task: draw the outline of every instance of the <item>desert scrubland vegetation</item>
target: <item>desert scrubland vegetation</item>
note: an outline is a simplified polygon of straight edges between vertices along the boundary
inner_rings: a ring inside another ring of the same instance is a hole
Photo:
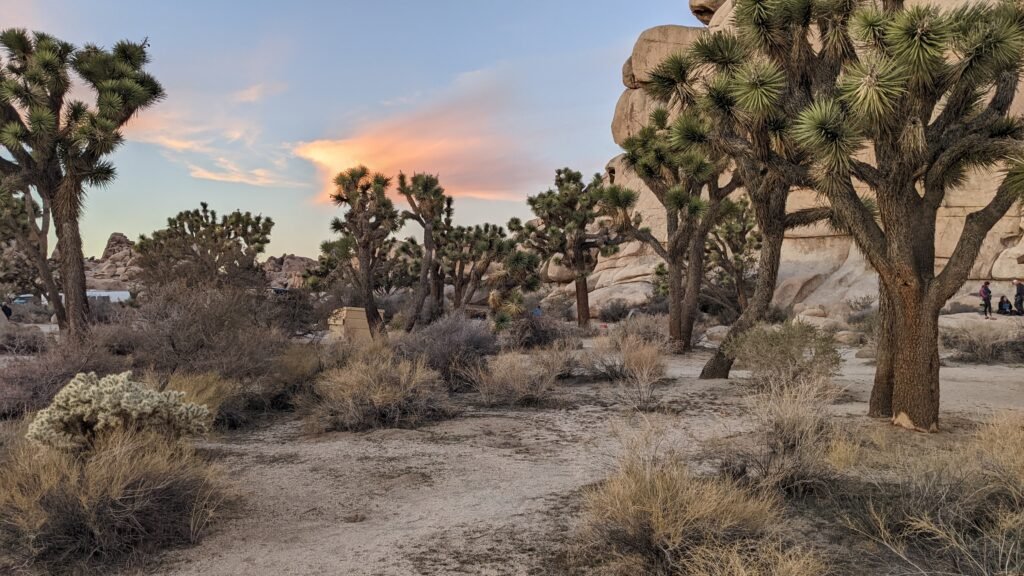
[[[0,242],[5,248],[4,283],[44,295],[59,331],[44,334],[29,313],[0,329],[0,568],[10,572],[228,574],[260,568],[272,573],[769,575],[952,574],[1007,576],[1024,573],[1024,335],[967,326],[940,330],[939,313],[964,282],[990,228],[1022,194],[1021,120],[1009,111],[1024,59],[1024,10],[1009,0],[951,10],[889,3],[738,0],[734,29],[710,33],[656,67],[645,89],[663,105],[625,146],[626,162],[652,191],[665,214],[667,240],[655,239],[636,207],[639,194],[604,176],[559,169],[551,188],[528,199],[534,220],[466,227],[455,224],[456,203],[434,174],[380,174],[360,165],[337,174],[332,201],[340,212],[300,288],[272,291],[259,261],[273,233],[273,219],[240,211],[220,215],[204,204],[138,240],[138,288],[127,303],[92,303],[86,298],[79,221],[85,190],[114,178],[110,157],[126,124],[165,95],[149,72],[146,43],[75,47],[45,34],[13,29],[0,32]],[[850,302],[842,330],[821,328],[772,305],[785,230],[822,222],[851,235],[879,276],[879,295]],[[654,298],[639,308],[614,299],[592,311],[587,281],[600,260],[628,242],[644,242],[659,257]],[[936,209],[972,168],[1001,168],[996,195],[969,217],[952,258],[936,272],[934,250]],[[821,192],[821,206],[788,210],[786,198],[799,187]],[[365,313],[365,335],[338,330],[338,308]],[[551,288],[549,269],[565,269],[571,289]],[[89,102],[71,99],[71,81],[84,86]],[[52,220],[59,257],[47,254]],[[423,235],[400,240],[404,225]]]

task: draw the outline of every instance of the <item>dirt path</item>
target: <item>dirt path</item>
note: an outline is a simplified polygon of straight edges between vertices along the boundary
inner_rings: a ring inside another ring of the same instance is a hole
[[[204,445],[224,464],[243,499],[239,511],[224,519],[199,546],[167,554],[150,572],[177,575],[395,575],[432,574],[530,575],[558,573],[556,556],[573,526],[582,489],[604,477],[618,452],[617,427],[636,425],[636,416],[618,400],[613,384],[567,384],[560,392],[560,408],[485,411],[468,408],[459,418],[418,430],[384,430],[358,434],[336,433],[313,438],[304,435],[295,419],[281,420],[255,431],[227,434]],[[726,381],[697,381],[704,355],[671,359],[670,375],[676,379],[662,394],[665,411],[645,416],[667,433],[666,443],[681,451],[697,451],[710,439],[742,432],[742,387]],[[949,413],[980,415],[998,407],[1024,410],[1024,372],[1020,368],[959,367],[942,369],[944,406]],[[850,388],[850,402],[835,406],[836,412],[861,418],[870,388],[872,368],[851,355],[840,382]]]

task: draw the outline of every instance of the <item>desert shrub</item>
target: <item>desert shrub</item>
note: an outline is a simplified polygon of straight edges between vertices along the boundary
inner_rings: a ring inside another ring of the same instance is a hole
[[[869,340],[873,341],[877,337],[876,333],[878,320],[878,309],[874,306],[878,298],[871,296],[864,296],[856,298],[848,299],[846,303],[850,309],[849,313],[846,316],[846,322],[853,328],[865,334]]]
[[[11,304],[12,314],[11,321],[18,323],[33,324],[42,324],[49,323],[54,313],[49,307],[37,302],[28,302],[26,303]]]
[[[704,561],[691,566],[690,559],[717,552],[742,554],[747,562],[748,550],[768,541],[781,518],[779,506],[772,497],[747,490],[733,481],[716,477],[703,477],[693,474],[678,456],[659,453],[649,432],[627,442],[617,468],[610,477],[585,493],[583,506],[584,524],[579,534],[584,557],[596,558],[597,563],[617,563],[624,569],[621,573],[676,575],[710,573],[696,570]]]
[[[302,403],[307,427],[311,432],[323,432],[339,430],[355,431],[386,427],[413,427],[428,421],[447,417],[451,412],[446,388],[438,373],[430,368],[423,358],[407,359],[396,355],[386,348],[373,347],[362,352],[344,367],[327,370],[317,378],[312,391]]]
[[[609,336],[618,349],[623,349],[623,339],[632,337],[644,343],[653,344],[663,349],[667,350],[670,342],[668,317],[664,315],[635,314],[625,319],[609,331]]]
[[[980,301],[975,305],[971,305],[956,301],[951,301],[946,304],[940,312],[940,314],[945,315],[967,313],[981,313],[982,310]]]
[[[121,373],[130,368],[128,358],[113,355],[99,343],[90,338],[79,344],[70,343],[52,346],[42,353],[37,355],[10,359],[0,372],[0,417],[10,417],[45,407],[62,387],[77,374],[93,372],[100,376]]]
[[[48,344],[48,340],[44,333],[36,327],[24,326],[12,323],[0,324],[0,354],[25,355],[38,354],[45,350]]]
[[[198,542],[223,500],[224,493],[219,473],[197,455],[188,444],[169,442],[164,435],[122,431],[100,437],[87,455],[49,449],[23,440],[10,447],[0,474],[0,566],[5,556],[11,565],[40,567],[47,573],[82,573],[102,566],[139,564],[154,551]]]
[[[209,424],[219,427],[236,428],[247,421],[245,410],[246,401],[242,393],[242,388],[237,382],[226,379],[216,373],[192,374],[177,373],[170,376],[166,384],[166,389],[182,393],[184,402],[205,406],[209,413]]]
[[[617,381],[621,397],[635,409],[641,411],[649,411],[657,405],[656,388],[665,378],[666,369],[661,346],[644,341],[636,336],[630,336],[623,340],[621,348],[623,371],[622,375]]]
[[[492,333],[485,321],[468,319],[460,313],[453,313],[427,326],[393,339],[393,346],[397,354],[403,358],[413,360],[422,356],[428,367],[438,372],[451,389],[462,389],[467,384],[462,376],[468,370],[479,366],[485,361],[485,357],[496,353],[498,349],[496,337]]]
[[[1003,326],[990,327],[986,325],[966,328],[943,330],[941,334],[943,345],[956,351],[952,359],[959,362],[985,364],[1024,362],[1024,330],[1013,333],[1008,333]]]
[[[559,340],[578,337],[578,328],[551,317],[528,315],[524,317],[510,321],[504,325],[500,333],[501,341],[504,347],[519,350],[527,350],[540,347],[550,346]]]
[[[132,327],[131,315],[123,315],[120,322],[107,324],[95,325],[91,329],[88,337],[93,344],[103,349],[108,353],[115,356],[129,356],[134,353],[138,336]]]
[[[590,377],[614,381],[622,379],[625,374],[622,354],[617,342],[606,336],[595,338],[591,347],[584,350],[581,361],[584,373]]]
[[[544,402],[550,395],[558,375],[548,371],[539,363],[533,363],[529,357],[514,353],[503,353],[489,359],[486,365],[470,369],[465,378],[470,381],[473,388],[479,392],[482,403],[489,406],[505,405],[512,406],[534,405]]]
[[[350,356],[349,347],[339,343],[314,343],[292,342],[284,347],[276,357],[259,396],[267,401],[272,408],[289,409],[293,407],[295,399],[303,395],[311,386],[316,377],[329,366],[342,366]]]
[[[790,320],[793,316],[793,312],[791,307],[783,307],[773,304],[769,308],[765,315],[764,322],[770,325],[775,325],[782,324]]]
[[[885,477],[873,480],[873,489],[857,491],[847,522],[853,529],[869,537],[920,573],[953,573],[974,576],[1008,575],[1024,573],[1024,495],[1024,418],[1019,414],[1004,414],[997,416],[978,431],[972,440],[953,450],[931,454],[899,455],[895,460],[900,466],[896,479]]]
[[[284,333],[291,336],[306,335],[318,330],[326,330],[329,314],[324,315],[324,310],[318,307],[316,302],[307,289],[291,289],[284,291],[275,291],[268,295],[267,302],[267,320],[269,324],[279,329]]]
[[[531,361],[541,368],[545,373],[557,379],[572,377],[581,371],[581,364],[577,356],[577,352],[582,346],[581,341],[575,338],[559,339],[547,347],[537,352],[531,357]]]
[[[191,289],[179,284],[151,288],[140,302],[134,322],[137,339],[133,358],[136,366],[168,373],[178,371],[193,373],[213,372],[246,384],[271,372],[278,355],[287,343],[287,337],[270,321],[266,308],[266,297],[263,293],[236,288],[217,288]]]
[[[774,327],[762,325],[747,331],[730,342],[728,350],[742,365],[750,369],[752,378],[757,385],[768,388],[783,386],[787,383],[803,379],[814,380],[828,380],[839,370],[842,360],[832,336],[808,324],[796,321],[789,321]]]
[[[563,292],[557,292],[550,295],[541,302],[541,307],[545,315],[563,321],[574,321],[576,318],[576,303],[573,297]]]
[[[725,470],[738,479],[750,482],[763,489],[778,490],[787,495],[802,495],[814,492],[829,485],[835,475],[832,463],[833,449],[840,436],[830,417],[828,407],[840,393],[828,380],[800,380],[786,385],[775,386],[762,391],[750,399],[750,411],[755,428],[753,445],[740,447],[723,462]]]
[[[50,405],[36,414],[29,427],[27,438],[43,446],[71,450],[87,448],[98,434],[121,429],[157,432],[172,437],[204,433],[211,414],[206,407],[183,401],[184,393],[175,391],[158,392],[138,383],[130,381],[130,372],[99,378],[95,373],[77,375],[55,395]]]
[[[624,319],[629,315],[630,307],[626,301],[621,299],[612,299],[605,304],[599,311],[598,318],[603,322],[607,322],[611,323],[618,322]]]

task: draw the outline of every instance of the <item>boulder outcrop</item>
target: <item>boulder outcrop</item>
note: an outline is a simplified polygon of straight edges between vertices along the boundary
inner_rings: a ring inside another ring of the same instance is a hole
[[[285,289],[293,289],[300,288],[305,285],[305,273],[317,267],[317,261],[310,258],[287,254],[278,257],[271,256],[262,264],[262,268],[272,288]]]
[[[842,318],[848,310],[846,300],[877,294],[877,277],[850,237],[818,225],[788,232],[784,243],[775,304],[785,308],[800,304],[822,307],[833,318]],[[642,33],[623,67],[624,91],[618,102],[611,126],[613,139],[620,145],[643,126],[656,105],[642,89],[650,71],[670,54],[685,50],[704,29],[671,25],[652,28]],[[976,291],[978,282],[984,279],[993,280],[996,293],[1008,286],[1011,279],[1024,277],[1024,209],[1018,203],[991,231],[959,299],[965,300]],[[591,291],[590,300],[594,313],[617,296],[632,300],[651,293],[651,275],[659,260],[647,247],[628,245],[614,255],[601,259],[588,284]],[[947,195],[941,210],[936,238],[936,268],[944,266],[957,243],[967,215],[983,206],[994,193],[1000,174],[995,170],[973,173],[960,189]],[[664,236],[665,224],[662,208],[640,179],[625,166],[621,155],[607,163],[607,172],[615,175],[615,182],[640,192],[637,209],[656,235]],[[732,2],[719,0],[691,0],[690,5],[695,15],[712,30],[729,26],[733,10]],[[818,195],[809,189],[791,193],[789,204],[794,209],[818,204]],[[1024,90],[1020,90],[1012,106],[1013,113],[1024,114]],[[940,0],[940,4],[958,5],[960,0]]]
[[[133,289],[135,280],[140,270],[136,264],[137,253],[134,249],[134,243],[128,237],[121,233],[115,231],[109,238],[100,258],[88,258],[85,263],[86,285],[88,290],[113,291],[128,291]]]

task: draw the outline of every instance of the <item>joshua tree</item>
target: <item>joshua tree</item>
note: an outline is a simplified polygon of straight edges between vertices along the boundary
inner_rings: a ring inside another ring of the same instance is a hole
[[[493,313],[496,324],[501,325],[514,317],[522,315],[525,311],[523,307],[523,293],[535,290],[540,286],[539,270],[541,261],[540,255],[534,251],[528,252],[514,249],[505,255],[501,262],[501,269],[487,279],[492,289],[488,298],[488,303]]]
[[[141,236],[137,246],[142,283],[159,285],[182,281],[191,287],[207,285],[233,284],[250,285],[262,282],[263,274],[256,260],[268,244],[274,223],[270,218],[239,211],[220,217],[204,201],[199,209],[181,212],[167,221],[167,228],[153,232],[151,237]]]
[[[46,255],[48,240],[49,214],[43,220],[43,229],[39,230],[35,215],[40,213],[40,208],[31,198],[24,194],[16,195],[0,191],[0,244],[3,252],[0,267],[0,283],[19,287],[18,290],[44,293],[60,326],[66,326],[66,318],[57,279],[54,275],[51,264]],[[32,290],[24,290],[30,286]]]
[[[424,232],[419,282],[415,292],[409,316],[405,326],[405,331],[411,331],[418,322],[425,324],[443,311],[424,306],[431,291],[431,285],[437,283],[436,276],[442,269],[434,263],[437,247],[436,229],[442,225],[446,212],[450,214],[452,210],[452,198],[446,195],[436,176],[425,174],[414,174],[410,180],[400,172],[398,190],[404,197],[411,208],[402,214],[408,220],[412,220],[420,224]]]
[[[332,231],[350,239],[358,269],[353,280],[362,297],[370,330],[375,333],[384,328],[376,302],[377,274],[382,263],[390,257],[393,246],[390,236],[402,226],[402,218],[387,195],[391,180],[382,174],[372,174],[365,166],[358,166],[339,173],[335,179],[336,191],[331,198],[337,206],[347,209],[341,218],[335,218],[331,224]]]
[[[650,123],[623,143],[627,164],[644,182],[665,209],[666,238],[664,243],[644,226],[640,213],[631,213],[638,197],[636,192],[612,184],[602,191],[602,204],[606,212],[612,214],[620,229],[629,237],[646,243],[664,260],[667,268],[670,335],[676,352],[689,351],[692,347],[692,335],[698,311],[699,297],[704,277],[705,244],[709,233],[719,219],[723,202],[740,185],[736,173],[725,186],[720,185],[719,180],[728,164],[720,159],[715,161],[696,151],[682,152],[669,141],[667,128],[668,110],[658,109],[652,113]],[[685,285],[683,281],[683,268],[688,268]],[[706,188],[707,198],[701,195]]]
[[[841,68],[829,71],[791,64],[785,73],[817,73],[817,88],[802,95],[807,104],[795,118],[791,137],[815,160],[808,173],[813,185],[827,197],[839,219],[879,275],[881,299],[879,357],[870,411],[875,416],[891,416],[897,425],[920,430],[936,430],[939,412],[938,314],[943,305],[966,282],[986,235],[1024,191],[1024,119],[1010,112],[1024,62],[1024,12],[1018,3],[972,4],[947,11],[927,6],[904,7],[901,1],[886,1],[882,7],[838,3],[826,17],[833,26],[821,51],[835,51]],[[982,207],[966,216],[964,228],[948,261],[937,272],[935,258],[937,216],[949,191],[963,185],[970,170],[1005,168],[994,195]],[[742,28],[763,36],[800,30],[793,41],[813,56],[811,31],[802,23],[780,12],[760,21],[745,16]],[[856,192],[861,185],[869,188],[878,202],[865,202]],[[744,14],[762,3],[743,0]]]
[[[440,260],[446,277],[453,288],[453,300],[455,308],[461,309],[469,304],[477,291],[483,284],[484,277],[495,263],[500,262],[514,250],[514,242],[506,237],[503,227],[488,224],[471,227],[453,227],[446,236],[440,255]]]
[[[613,253],[625,238],[616,234],[604,223],[599,223],[595,232],[589,229],[598,217],[597,208],[601,198],[601,176],[596,174],[591,185],[585,187],[581,173],[565,168],[556,171],[555,188],[528,198],[528,202],[539,223],[522,223],[516,218],[510,220],[508,227],[516,236],[516,240],[543,257],[572,270],[575,280],[578,324],[587,327],[590,316],[587,277],[594,269],[599,254],[607,255]]]
[[[87,187],[107,185],[115,176],[115,168],[107,158],[124,141],[120,130],[136,114],[161,99],[164,93],[160,84],[144,70],[148,61],[147,42],[118,41],[110,50],[91,45],[79,48],[43,33],[30,34],[22,29],[8,29],[0,32],[0,42],[6,54],[6,61],[0,69],[0,144],[8,155],[0,160],[0,189],[6,194],[18,194],[25,199],[38,199],[42,214],[27,214],[27,220],[37,238],[45,235],[48,218],[52,217],[56,233],[67,320],[65,324],[72,337],[79,338],[89,328],[82,245],[79,223]],[[95,104],[70,99],[73,72],[95,96]],[[44,248],[41,242],[35,242],[34,249]],[[39,257],[34,257],[43,275]],[[31,208],[33,202],[24,202],[24,207]]]
[[[723,204],[722,215],[718,224],[712,229],[707,245],[707,271],[710,283],[718,288],[715,292],[731,292],[731,296],[708,294],[707,298],[723,308],[732,309],[733,316],[739,316],[748,307],[749,297],[749,285],[756,270],[757,255],[760,249],[760,236],[749,202],[746,198],[740,198],[735,201],[727,201]]]
[[[787,229],[811,224],[829,218],[831,214],[827,208],[811,208],[788,213],[786,207],[790,192],[806,183],[806,154],[794,146],[786,131],[786,116],[801,109],[810,100],[796,87],[807,75],[790,78],[780,68],[774,56],[761,56],[756,43],[726,31],[702,35],[688,53],[670,56],[653,71],[645,89],[655,98],[667,104],[675,116],[669,127],[669,138],[675,148],[685,152],[694,151],[713,158],[721,156],[730,160],[732,168],[740,178],[752,206],[763,241],[759,259],[756,285],[747,307],[730,329],[726,342],[707,363],[701,373],[701,378],[726,378],[733,364],[727,343],[765,317],[770,307],[777,280],[783,239]],[[741,28],[747,13],[754,19],[774,10],[791,14],[795,10],[777,8],[767,0],[741,0],[737,7],[737,21]],[[777,33],[768,39],[781,45],[777,49],[779,59],[808,57],[806,53],[792,47],[792,37]],[[816,71],[832,69],[838,65],[829,51],[809,68]],[[747,4],[755,3],[759,9],[750,9]]]

